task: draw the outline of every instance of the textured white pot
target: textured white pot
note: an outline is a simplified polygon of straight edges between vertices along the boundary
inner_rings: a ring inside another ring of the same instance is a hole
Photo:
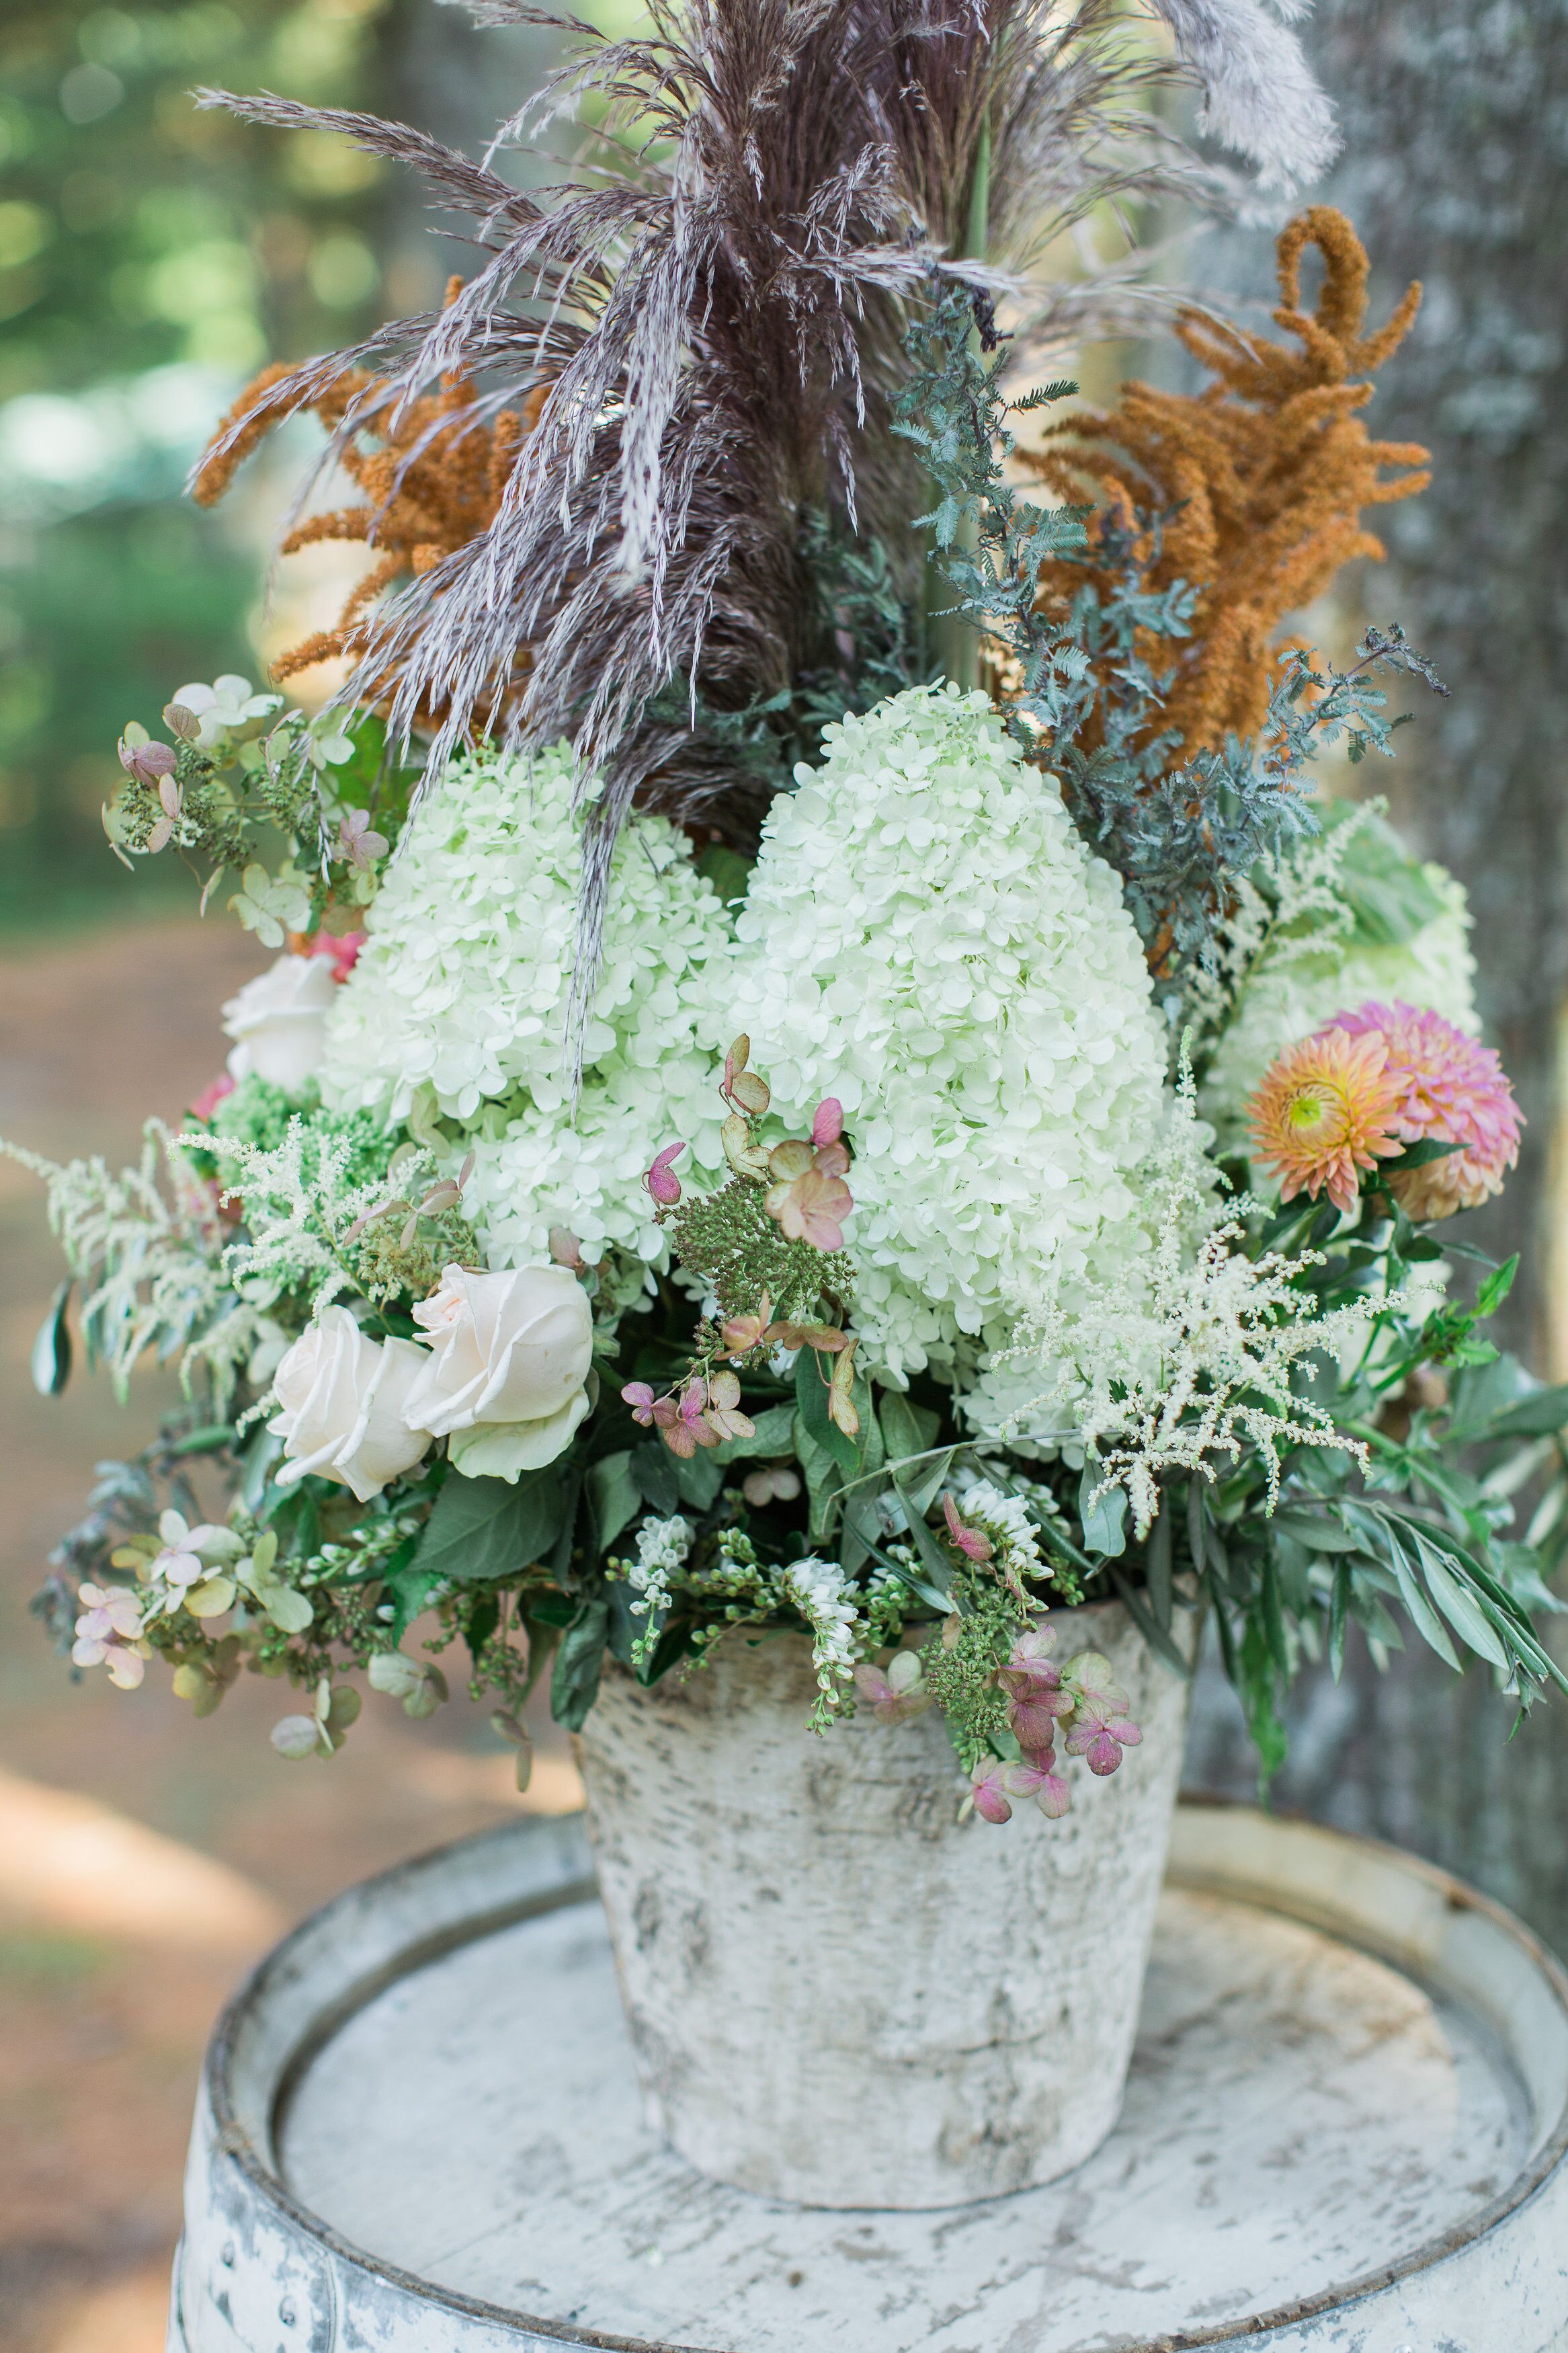
[[[956,1820],[964,1784],[937,1712],[889,1728],[864,1711],[819,1739],[803,1727],[816,1692],[805,1637],[728,1638],[705,1671],[646,1690],[621,1671],[608,1674],[578,1745],[599,1879],[650,2118],[679,2152],[711,2179],[813,2207],[924,2209],[962,2204],[1047,2182],[1088,2157],[1113,2126],[1122,2094],[1179,1776],[1187,1687],[1149,1652],[1119,1603],[1057,1612],[1062,1660],[1086,1648],[1110,1655],[1145,1739],[1106,1780],[1071,1763],[1072,1812],[1055,1824],[1024,1803],[1006,1825]]]

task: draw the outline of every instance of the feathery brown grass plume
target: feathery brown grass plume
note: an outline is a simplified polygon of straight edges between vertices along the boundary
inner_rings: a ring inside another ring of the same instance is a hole
[[[1369,259],[1349,219],[1332,207],[1312,206],[1289,223],[1277,241],[1280,305],[1272,315],[1299,349],[1189,311],[1175,331],[1187,350],[1218,378],[1199,396],[1173,395],[1132,380],[1109,413],[1074,416],[1053,434],[1047,450],[1019,455],[1035,474],[1065,499],[1101,502],[1103,514],[1138,532],[1133,553],[1153,591],[1182,581],[1197,588],[1191,635],[1184,639],[1149,638],[1141,649],[1163,682],[1163,706],[1153,724],[1177,732],[1187,754],[1259,731],[1278,674],[1279,650],[1269,643],[1280,622],[1319,596],[1351,558],[1384,556],[1383,543],[1362,524],[1363,510],[1404,499],[1426,487],[1425,467],[1424,448],[1371,439],[1360,413],[1373,394],[1372,375],[1402,341],[1417,311],[1422,289],[1413,283],[1384,328],[1364,335]],[[1061,563],[1041,574],[1044,599],[1067,606],[1085,583],[1085,565]],[[1320,249],[1326,271],[1314,311],[1300,308],[1300,264],[1308,246]]]
[[[376,560],[353,589],[335,623],[284,650],[272,663],[272,677],[279,682],[331,659],[360,659],[371,641],[370,612],[377,598],[401,580],[421,577],[487,531],[494,520],[523,440],[535,423],[546,392],[542,385],[525,396],[521,406],[484,417],[468,373],[458,366],[443,375],[438,390],[396,406],[400,386],[364,369],[353,368],[323,381],[304,406],[336,441],[336,462],[363,493],[363,501],[309,516],[288,532],[279,549],[285,555],[322,542],[359,543],[375,550]],[[291,382],[295,372],[285,364],[263,369],[239,396],[214,434],[192,484],[192,495],[202,506],[215,505],[227,491],[238,468],[271,430],[301,406],[293,396],[268,400],[275,387]],[[527,648],[519,648],[500,700],[503,712],[515,702],[528,672]],[[456,301],[464,281],[456,276],[447,285],[446,306]],[[396,681],[388,677],[377,702],[389,702]]]

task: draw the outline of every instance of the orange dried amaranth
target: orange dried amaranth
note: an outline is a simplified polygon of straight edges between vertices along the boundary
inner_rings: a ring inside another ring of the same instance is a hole
[[[1413,283],[1383,329],[1366,336],[1368,256],[1348,218],[1332,207],[1313,206],[1289,224],[1276,243],[1280,301],[1272,317],[1298,348],[1186,310],[1175,329],[1182,344],[1217,379],[1198,396],[1182,396],[1131,380],[1109,413],[1077,414],[1054,431],[1046,450],[1019,457],[1059,497],[1108,509],[1138,533],[1133,554],[1152,591],[1183,581],[1198,589],[1188,638],[1145,638],[1139,648],[1163,682],[1163,706],[1153,726],[1176,731],[1189,754],[1262,728],[1279,659],[1272,638],[1280,622],[1321,594],[1343,565],[1356,556],[1384,557],[1383,543],[1362,524],[1363,510],[1410,497],[1429,481],[1424,467],[1429,452],[1417,445],[1372,440],[1359,413],[1373,395],[1372,375],[1402,341],[1416,314],[1422,290]],[[1040,575],[1044,604],[1064,607],[1097,568],[1050,564]],[[1321,252],[1326,272],[1314,311],[1300,308],[1300,262],[1309,245]]]
[[[375,398],[379,379],[358,368],[343,373],[305,407],[331,435],[358,408],[364,420],[340,452],[339,462],[363,494],[364,501],[308,517],[280,543],[283,554],[328,540],[373,545],[378,559],[355,586],[333,627],[311,635],[276,658],[271,675],[280,681],[328,659],[359,659],[369,643],[369,610],[378,596],[402,580],[422,575],[489,527],[499,509],[521,442],[537,421],[546,387],[530,394],[521,414],[505,409],[488,424],[475,417],[475,387],[461,372],[443,377],[439,391],[415,401],[395,419]],[[217,428],[192,490],[198,504],[212,505],[224,496],[238,467],[292,408],[268,398],[274,387],[297,371],[284,364],[263,369],[245,389]],[[463,284],[455,277],[446,290],[448,305]],[[226,449],[222,443],[236,426],[241,427]]]

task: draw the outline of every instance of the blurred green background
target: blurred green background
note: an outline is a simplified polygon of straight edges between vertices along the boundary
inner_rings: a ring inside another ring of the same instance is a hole
[[[100,808],[118,773],[113,744],[127,718],[151,722],[178,685],[236,670],[258,679],[266,554],[283,502],[289,452],[252,469],[223,512],[203,514],[179,495],[183,475],[221,411],[257,365],[350,343],[389,313],[426,304],[467,250],[433,235],[416,190],[341,137],[260,131],[192,105],[191,90],[207,84],[408,116],[458,142],[480,142],[551,61],[549,37],[520,30],[479,37],[458,13],[416,0],[224,0],[122,8],[64,0],[9,0],[0,42],[0,935],[164,912],[187,895],[180,869],[128,874],[106,853]]]

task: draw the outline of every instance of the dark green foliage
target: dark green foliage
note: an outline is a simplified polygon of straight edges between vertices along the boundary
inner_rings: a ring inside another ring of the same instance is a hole
[[[552,1465],[542,1471],[522,1473],[515,1484],[495,1478],[468,1479],[454,1474],[446,1478],[430,1515],[414,1563],[415,1570],[434,1580],[463,1584],[517,1578],[526,1568],[548,1562],[567,1522],[567,1504],[560,1465]]]

